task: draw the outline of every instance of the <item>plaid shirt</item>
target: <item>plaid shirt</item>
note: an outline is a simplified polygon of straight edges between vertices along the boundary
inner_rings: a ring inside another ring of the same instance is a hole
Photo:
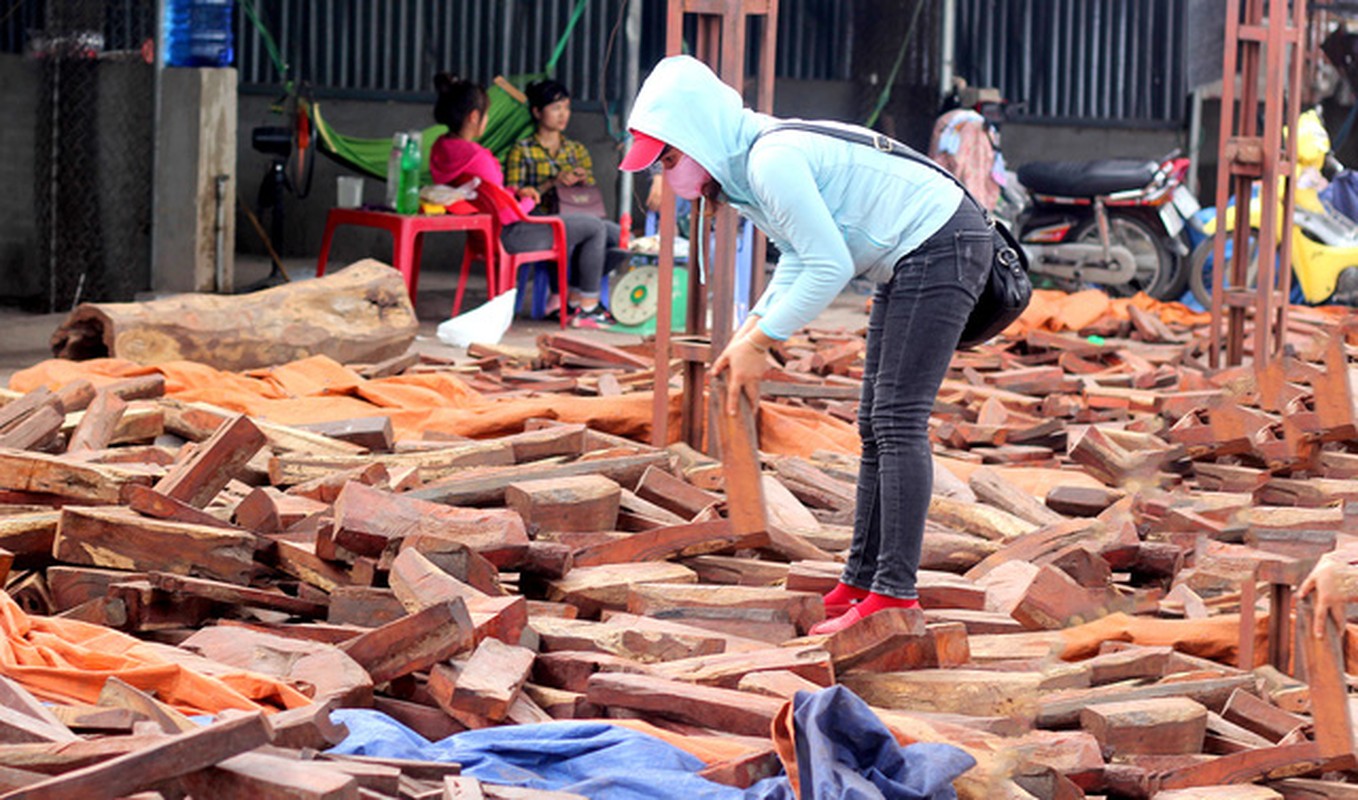
[[[577,141],[562,137],[561,145],[555,156],[551,155],[535,137],[529,137],[517,143],[508,154],[506,165],[506,186],[513,188],[528,186],[544,192],[554,177],[564,169],[578,167],[589,173],[584,183],[593,186],[595,181],[592,171],[592,159],[584,145]]]

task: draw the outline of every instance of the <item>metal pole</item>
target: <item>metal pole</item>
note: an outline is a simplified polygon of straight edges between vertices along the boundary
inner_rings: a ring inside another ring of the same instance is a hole
[[[626,49],[623,95],[621,101],[620,115],[624,126],[629,115],[638,90],[640,79],[640,48],[642,5],[638,0],[629,0],[627,7],[623,30]],[[619,219],[630,225],[633,204],[634,176],[632,172],[621,172],[618,184],[618,209]]]
[[[940,37],[941,38],[940,81],[939,88],[940,96],[945,98],[951,93],[955,70],[955,40],[956,18],[956,0],[944,0],[942,14]]]
[[[156,0],[156,40],[153,82],[153,122],[152,145],[151,186],[151,237],[149,250],[151,263],[150,276],[150,287],[153,291],[163,284],[158,271],[159,267],[157,237],[157,229],[161,223],[160,219],[159,196],[157,185],[161,156],[162,90],[167,48],[166,34],[167,30],[166,17],[168,0]]]

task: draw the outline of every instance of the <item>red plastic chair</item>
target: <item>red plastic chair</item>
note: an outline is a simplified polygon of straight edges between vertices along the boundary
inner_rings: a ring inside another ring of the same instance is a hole
[[[467,231],[469,241],[498,239],[498,232],[492,215],[484,213],[431,215],[405,215],[387,212],[345,208],[333,208],[329,211],[318,260],[316,277],[325,275],[334,232],[337,228],[348,225],[383,229],[391,233],[393,240],[392,266],[402,273],[413,305],[416,299],[418,284],[418,271],[422,255],[422,234],[433,232]],[[495,287],[492,280],[490,288],[493,295]]]
[[[484,253],[476,249],[473,241],[469,238],[464,254],[452,316],[458,315],[472,259],[483,258],[489,264],[492,257],[496,263],[494,268],[488,268],[488,273],[496,277],[490,282],[492,295],[514,289],[519,266],[544,261],[557,261],[560,302],[560,324],[564,328],[567,323],[568,254],[565,225],[559,217],[545,216],[531,216],[524,212],[516,199],[507,189],[484,181],[476,187],[477,197],[472,202],[480,210],[490,214],[494,222],[495,254]],[[501,219],[501,210],[509,209],[514,222],[550,225],[554,242],[550,249],[516,253],[510,253],[502,246],[501,235],[505,224]]]

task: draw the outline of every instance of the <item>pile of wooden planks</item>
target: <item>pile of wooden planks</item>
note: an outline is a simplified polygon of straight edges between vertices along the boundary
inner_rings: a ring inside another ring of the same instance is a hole
[[[283,680],[317,700],[314,706],[268,717],[224,714],[213,726],[189,728],[157,697],[109,682],[97,705],[41,706],[13,682],[0,728],[0,786],[20,797],[116,797],[140,791],[220,797],[526,797],[456,775],[456,766],[314,757],[341,735],[323,709],[372,705],[433,740],[468,729],[560,719],[641,718],[672,731],[750,742],[749,752],[704,774],[743,787],[782,769],[769,734],[775,716],[794,693],[841,683],[866,699],[901,736],[958,744],[982,763],[957,783],[963,797],[1344,797],[1353,760],[1341,631],[1316,640],[1289,623],[1294,590],[1320,553],[1350,544],[1358,458],[1347,450],[1358,430],[1344,339],[1302,316],[1311,344],[1266,372],[1204,370],[1200,335],[1136,314],[1089,337],[1037,332],[957,355],[930,422],[938,463],[919,584],[924,612],[887,612],[831,637],[809,637],[851,540],[857,458],[837,452],[795,456],[755,452],[748,419],[721,420],[722,461],[681,445],[659,448],[545,417],[499,439],[394,441],[389,419],[375,416],[294,428],[164,396],[164,382],[149,377],[95,389],[85,382],[6,397],[0,415],[0,565],[7,592],[27,613],[81,620],[131,633],[187,665],[254,670]],[[475,345],[462,361],[407,357],[360,368],[368,376],[446,370],[490,397],[549,392],[618,395],[648,389],[656,370],[642,348],[613,347],[552,333],[533,351]],[[765,395],[852,421],[862,372],[862,334],[814,330],[776,347]]]

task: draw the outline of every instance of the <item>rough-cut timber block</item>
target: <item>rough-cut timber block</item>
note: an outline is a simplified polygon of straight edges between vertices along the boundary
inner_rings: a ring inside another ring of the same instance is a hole
[[[1080,726],[1094,735],[1105,750],[1120,754],[1175,755],[1201,752],[1207,724],[1207,709],[1195,701],[1181,697],[1163,698],[1099,704],[1083,709],[1080,714]]]
[[[295,685],[309,687],[313,697],[319,704],[336,697],[344,707],[362,707],[372,704],[373,682],[363,667],[337,647],[317,642],[285,637],[245,628],[218,625],[202,628],[180,644],[182,648],[211,660],[234,668],[272,675]]]
[[[644,675],[612,673],[597,673],[588,680],[587,693],[589,701],[602,707],[629,709],[658,715],[739,735],[767,737],[773,720],[785,701],[733,690],[709,687]]]
[[[1152,800],[1282,800],[1286,798],[1301,797],[1308,798],[1313,796],[1317,800],[1348,797],[1348,795],[1316,794],[1310,796],[1302,794],[1281,794],[1270,787],[1248,784],[1229,784],[1160,791],[1153,795]],[[1293,783],[1289,780],[1283,783]]]
[[[547,585],[547,600],[570,603],[578,608],[581,618],[596,618],[601,609],[627,610],[629,590],[634,586],[652,583],[696,583],[697,578],[693,571],[679,565],[666,562],[644,562],[638,563],[576,568],[560,580],[549,581]]]
[[[60,516],[59,511],[42,511],[0,518],[0,547],[14,554],[16,565],[20,568],[45,562],[51,555]]]
[[[359,555],[377,557],[391,544],[411,536],[425,536],[462,542],[498,566],[507,566],[518,562],[528,545],[528,537],[520,515],[504,509],[473,509],[455,508],[394,494],[352,481],[345,486],[335,504],[334,543]]]
[[[444,571],[419,551],[408,549],[399,553],[392,564],[388,579],[396,596],[409,612],[414,613],[441,602],[458,599],[465,603],[475,626],[477,644],[489,637],[511,644],[518,643],[527,622],[527,603],[522,596],[491,596],[461,581]]]
[[[1039,690],[1045,678],[1038,672],[1007,672],[955,669],[940,669],[889,673],[860,672],[839,676],[840,683],[853,691],[871,705],[890,709],[965,714],[976,716],[1003,716],[1032,720],[1038,709]]]
[[[375,685],[428,668],[471,646],[474,636],[474,626],[465,605],[460,599],[440,603],[370,631],[344,644],[341,648],[368,671]]]
[[[711,587],[665,583],[649,583],[633,586],[627,600],[628,613],[651,616],[675,609],[758,609],[784,612],[794,625],[803,632],[824,618],[824,606],[820,595],[807,592],[790,592],[774,587],[727,586],[715,591]]]
[[[456,719],[467,724],[478,717],[498,721],[504,719],[527,681],[535,658],[534,652],[525,648],[510,645],[488,638],[479,645],[457,674],[451,693],[435,690],[435,681],[431,674],[431,692],[441,707]],[[440,674],[447,670],[446,665],[436,665],[433,672]],[[463,721],[468,714],[474,719]]]
[[[835,671],[830,655],[818,645],[805,645],[798,647],[772,647],[758,651],[699,656],[653,665],[651,671],[655,675],[708,686],[736,689],[745,676],[760,671],[785,671],[794,673],[820,687],[833,685]]]
[[[616,528],[621,492],[619,484],[609,479],[595,474],[510,484],[506,489],[505,498],[507,507],[518,512],[528,527],[543,531],[607,531]]]
[[[99,504],[115,504],[121,501],[123,487],[128,484],[151,485],[153,478],[151,474],[112,466],[76,462],[68,459],[25,451],[0,449],[0,489],[70,499]]]
[[[290,800],[356,800],[360,797],[358,779],[321,762],[303,761],[262,753],[247,753],[228,759],[213,767],[185,776],[182,783],[195,800],[231,800],[248,797],[264,800],[283,798]]]
[[[659,467],[652,467],[645,472],[636,488],[637,497],[655,504],[687,520],[691,520],[704,509],[721,500],[720,496],[703,490]]]
[[[386,416],[370,416],[297,426],[302,429],[361,446],[370,451],[378,453],[390,451],[394,440],[391,419]]]
[[[682,633],[662,630],[647,630],[638,626],[621,626],[574,619],[535,617],[530,625],[538,634],[542,652],[567,651],[596,651],[632,659],[642,663],[654,663],[722,653],[726,646],[726,638],[694,628]]]
[[[266,444],[266,437],[248,417],[237,415],[219,427],[212,437],[200,444],[187,461],[175,467],[155,485],[156,491],[194,507],[203,508],[225,487]]]
[[[255,536],[247,532],[192,524],[150,519],[123,508],[67,507],[63,509],[54,545],[56,559],[70,563],[129,570],[157,571],[185,575],[196,575],[242,585],[247,584],[254,567]]]
[[[1062,570],[1050,565],[1039,567],[1025,562],[1015,561],[998,568],[976,581],[988,589],[988,602],[992,610],[1008,613],[1030,630],[1057,629],[1092,620],[1107,614],[1105,593],[1083,587]]]
[[[699,555],[707,553],[764,547],[770,541],[767,532],[735,534],[728,519],[716,520],[659,527],[604,543],[587,547],[575,552],[572,563],[576,566],[597,566],[610,563],[624,563]]]
[[[106,761],[56,776],[6,795],[14,800],[63,800],[67,798],[81,798],[85,800],[115,800],[168,780],[209,767],[233,756],[253,750],[269,742],[269,726],[263,715],[257,712],[216,723],[179,736],[163,738],[158,742]]]

